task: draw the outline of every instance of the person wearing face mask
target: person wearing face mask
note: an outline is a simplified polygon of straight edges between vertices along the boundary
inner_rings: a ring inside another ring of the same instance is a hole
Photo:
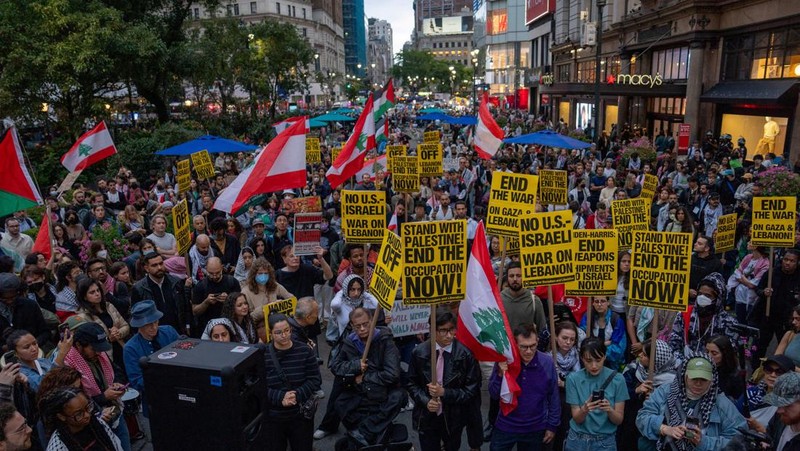
[[[277,301],[290,298],[294,295],[276,280],[274,268],[265,258],[256,258],[252,264],[241,290],[246,298],[250,308],[251,314],[251,318],[258,327],[258,334],[261,339],[266,341],[266,336],[263,306]]]
[[[195,284],[197,283],[205,277],[206,267],[209,259],[216,256],[215,252],[211,245],[211,241],[208,235],[201,234],[196,237],[195,243],[190,249],[189,254],[190,270],[192,279]]]
[[[28,265],[23,270],[20,277],[26,284],[28,288],[27,294],[27,298],[36,302],[43,309],[55,313],[56,290],[54,286],[46,281],[46,274],[44,270],[35,265]]]

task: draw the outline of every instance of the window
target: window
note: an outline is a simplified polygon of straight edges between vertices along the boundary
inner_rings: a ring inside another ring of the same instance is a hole
[[[684,98],[650,98],[651,105],[650,108],[650,112],[655,113],[674,115],[684,115],[686,102]]]
[[[723,80],[734,80],[784,78],[794,78],[800,76],[800,25],[793,25],[785,28],[730,37],[725,39],[723,60]]]
[[[305,28],[302,28],[302,35],[303,37],[307,37],[307,28],[303,27]]]
[[[194,17],[195,19],[199,19],[200,16],[199,12],[199,8],[195,8],[193,9]]]
[[[233,5],[233,12],[235,16],[241,15],[240,14],[239,7],[238,3]]]
[[[556,81],[562,83],[566,83],[570,82],[570,62],[565,64],[561,64],[557,66],[556,71]]]
[[[297,17],[296,12],[296,8],[295,6],[291,6],[292,12],[292,17]]]
[[[250,2],[250,13],[252,14],[256,14],[257,12],[257,2]]]
[[[582,83],[594,83],[595,81],[596,65],[595,61],[583,61],[577,63],[577,82]]]
[[[306,16],[306,9],[304,8],[302,8],[302,13],[303,19],[304,19],[308,18]]]
[[[280,2],[276,2],[276,11],[279,16],[281,13],[281,6]]]
[[[233,12],[233,5],[229,4],[228,4],[226,10],[226,14],[227,16],[231,16]]]
[[[689,58],[689,51],[688,47],[681,47],[677,48],[654,51],[652,55],[651,70],[651,75],[660,74],[664,80],[674,80],[678,79],[682,80],[688,78]]]

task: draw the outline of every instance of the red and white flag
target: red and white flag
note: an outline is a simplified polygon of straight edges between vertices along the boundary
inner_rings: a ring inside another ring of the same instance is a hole
[[[231,214],[239,210],[252,196],[285,189],[293,189],[306,185],[305,121],[297,121],[274,139],[256,156],[253,164],[241,172],[227,188],[221,192],[215,203],[214,208]]]
[[[367,152],[376,147],[375,138],[375,123],[373,117],[373,98],[371,93],[355,126],[353,133],[343,147],[336,160],[328,170],[326,176],[330,183],[332,189],[335,189],[364,167],[364,158]]]
[[[387,158],[385,154],[365,161],[363,168],[358,171],[355,175],[358,182],[362,181],[364,175],[369,175],[371,181],[375,181],[376,177],[378,171],[382,171],[386,173]]]
[[[61,164],[71,172],[82,170],[118,152],[104,121],[91,130],[82,135],[73,145],[68,152],[61,157]]]
[[[480,157],[486,159],[491,159],[496,153],[502,144],[504,136],[503,130],[499,127],[489,111],[486,94],[481,101],[473,141],[473,145]]]
[[[310,129],[310,121],[307,116],[297,116],[288,118],[283,121],[273,124],[273,128],[274,128],[277,134],[279,134],[292,125],[301,120],[305,120],[306,124],[306,128],[305,132],[308,133]]]
[[[466,298],[461,303],[458,310],[458,325],[456,335],[457,339],[471,350],[478,361],[508,362],[508,369],[501,384],[501,409],[506,416],[516,408],[519,394],[521,390],[516,379],[520,372],[520,358],[518,349],[509,324],[495,279],[487,246],[483,223],[478,224],[467,269],[467,277]]]
[[[393,214],[387,227],[388,230],[393,232],[397,234],[398,225],[398,221],[397,212],[393,213]]]

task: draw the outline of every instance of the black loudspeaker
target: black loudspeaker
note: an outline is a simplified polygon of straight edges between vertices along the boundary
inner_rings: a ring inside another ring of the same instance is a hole
[[[157,451],[170,451],[182,449],[240,451],[263,449],[265,432],[266,384],[266,373],[263,347],[192,339],[179,339],[140,361],[143,371],[145,394],[149,409],[153,448]]]

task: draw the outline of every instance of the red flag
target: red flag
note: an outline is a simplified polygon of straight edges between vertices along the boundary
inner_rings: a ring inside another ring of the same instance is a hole
[[[42,204],[42,198],[25,164],[22,148],[18,140],[16,128],[12,126],[0,141],[0,186],[0,216],[8,215],[16,211],[23,210]]]
[[[42,222],[38,230],[35,242],[31,251],[32,253],[37,252],[42,253],[48,260],[51,258],[52,244],[50,236],[49,223],[49,219],[46,212],[43,216]]]
[[[83,134],[73,145],[68,152],[61,157],[62,165],[72,172],[84,169],[118,152],[113,142],[111,135],[106,127],[105,122],[102,122],[91,130]]]
[[[364,158],[367,152],[376,147],[375,138],[375,123],[373,117],[373,99],[371,93],[355,126],[353,133],[343,147],[336,160],[328,170],[326,176],[330,183],[332,189],[337,188],[349,178],[357,173],[364,165]]]
[[[484,94],[480,105],[477,124],[475,130],[473,145],[481,158],[490,159],[494,156],[501,145],[504,137],[504,132],[497,124],[489,111],[487,103],[487,96]]]

